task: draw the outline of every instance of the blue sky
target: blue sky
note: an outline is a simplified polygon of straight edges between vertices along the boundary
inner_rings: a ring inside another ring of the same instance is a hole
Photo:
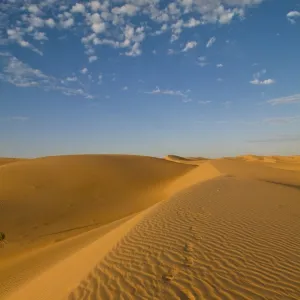
[[[36,1],[4,0],[0,5],[0,156],[34,157],[50,155],[84,153],[129,153],[158,156],[169,154],[188,155],[200,155],[212,157],[231,156],[245,153],[266,154],[300,154],[300,3],[296,0],[183,0],[169,1],[149,0],[85,1],[52,0]]]

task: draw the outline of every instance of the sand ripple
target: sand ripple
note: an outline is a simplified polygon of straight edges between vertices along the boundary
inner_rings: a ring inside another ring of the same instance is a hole
[[[67,300],[100,299],[271,299],[300,299],[300,192],[295,189],[269,183],[224,176],[189,188],[157,206],[126,235],[91,272],[69,296]]]

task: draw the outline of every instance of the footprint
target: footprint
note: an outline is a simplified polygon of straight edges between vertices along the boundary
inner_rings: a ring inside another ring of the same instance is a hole
[[[164,274],[162,277],[163,280],[169,282],[173,280],[174,278],[174,274]]]
[[[192,257],[186,257],[185,260],[185,264],[188,268],[189,267],[193,266],[194,262]]]
[[[194,249],[193,248],[191,243],[187,243],[186,245],[185,243],[184,249],[186,252],[190,252]]]
[[[173,280],[178,271],[176,268],[171,268],[168,272],[163,275],[162,278],[164,281],[169,282]]]

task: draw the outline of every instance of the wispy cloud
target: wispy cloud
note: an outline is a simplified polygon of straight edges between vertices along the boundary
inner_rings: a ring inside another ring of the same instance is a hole
[[[144,92],[147,94],[156,94],[167,95],[171,96],[180,97],[185,99],[189,99],[190,100],[188,96],[189,91],[185,91],[185,92],[178,90],[171,90],[169,89],[163,90],[158,87],[155,88],[155,89],[149,92]]]
[[[81,88],[71,88],[66,85],[64,81],[71,81],[75,82],[77,78],[76,76],[71,77],[67,77],[66,80],[62,80],[54,77],[54,76],[44,74],[41,70],[32,68],[32,67],[18,59],[14,56],[8,53],[0,53],[0,58],[1,56],[4,63],[4,67],[2,72],[0,72],[0,81],[7,82],[18,87],[26,88],[33,87],[37,87],[42,89],[46,91],[59,91],[66,95],[71,96],[79,95],[88,98],[92,98],[93,96],[86,92]]]
[[[216,37],[211,37],[208,41],[206,45],[207,48],[210,48],[216,41]]]
[[[208,65],[207,58],[205,56],[201,56],[197,58],[197,63],[196,61],[197,65],[199,65],[201,67],[206,67],[204,66]]]
[[[289,96],[279,98],[271,99],[266,102],[272,105],[289,104],[291,104],[300,103],[300,94],[297,94]]]
[[[215,67],[220,68],[224,67],[224,65],[220,63],[220,64],[215,65],[217,66]]]
[[[191,49],[196,47],[197,46],[197,42],[195,41],[190,41],[188,42],[187,42],[183,50],[182,51],[182,52],[186,52]]]

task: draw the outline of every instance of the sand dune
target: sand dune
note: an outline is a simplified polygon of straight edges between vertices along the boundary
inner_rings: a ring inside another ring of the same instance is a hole
[[[169,155],[165,157],[166,160],[175,162],[180,163],[195,165],[199,165],[198,164],[209,160],[209,159],[202,157],[183,157],[175,155]]]
[[[190,170],[192,167],[175,164],[163,160],[148,157],[128,156],[116,156],[88,155],[86,156],[69,156],[49,157],[17,162],[2,166],[0,170],[1,187],[0,192],[0,198],[2,202],[1,213],[1,228],[6,231],[10,241],[7,251],[11,253],[15,244],[19,248],[21,243],[59,239],[80,232],[85,231],[87,226],[96,226],[108,223],[142,210],[161,200],[164,196],[161,192],[161,186]],[[14,212],[14,218],[11,218],[10,212]]]
[[[16,274],[28,268],[34,269],[33,262],[37,265],[45,265],[44,256],[38,253],[39,249],[54,244],[76,235],[134,214],[147,208],[166,197],[162,187],[194,167],[177,164],[160,159],[148,157],[112,155],[84,155],[82,156],[70,156],[48,157],[10,163],[0,166],[0,200],[1,204],[0,217],[0,230],[6,233],[8,244],[1,249],[0,264],[0,283],[13,286],[15,281],[24,280],[24,275],[15,279]],[[4,270],[7,274],[11,274],[12,280],[7,280]],[[0,289],[0,297],[4,289],[9,290],[8,285]],[[47,262],[53,262],[51,253]],[[35,261],[31,257],[44,257]]]
[[[22,267],[27,267],[32,271],[27,274],[32,280],[20,285],[24,281],[13,273],[20,271],[20,265],[15,257],[3,261],[3,270],[10,272],[12,284],[0,278],[0,298],[11,300],[28,299],[32,300],[126,299],[300,299],[300,271],[300,172],[269,167],[278,164],[279,158],[275,158],[277,163],[267,163],[262,160],[250,163],[242,159],[220,159],[198,162],[196,167],[189,165],[189,159],[177,163],[146,157],[122,156],[73,156],[45,158],[10,164],[0,168],[0,177],[7,188],[0,191],[8,212],[10,201],[15,211],[24,200],[29,206],[28,211],[35,209],[33,216],[44,216],[38,202],[53,203],[56,208],[46,207],[53,217],[50,229],[46,226],[36,229],[44,233],[57,227],[62,231],[68,226],[86,223],[99,215],[97,224],[65,233],[56,233],[50,238],[41,240],[47,247],[40,249],[39,237],[31,227],[33,218],[29,221],[28,212],[18,212],[18,216],[28,228],[30,238],[25,242],[35,248],[37,253],[29,254],[26,249]],[[23,244],[18,221],[14,224],[6,222],[7,229],[12,226],[11,233],[15,239],[15,246]],[[63,204],[65,199],[77,199],[75,213]],[[39,193],[26,194],[33,181]],[[93,202],[94,188],[104,201]],[[12,188],[17,183],[22,189],[24,197]],[[55,190],[57,199],[44,195]],[[281,157],[281,163],[296,164],[295,160],[286,162]],[[26,179],[24,174],[31,174],[31,181]],[[31,266],[28,262],[35,260],[35,265]],[[86,202],[79,201],[85,195]],[[38,276],[33,276],[33,272],[37,271]]]

